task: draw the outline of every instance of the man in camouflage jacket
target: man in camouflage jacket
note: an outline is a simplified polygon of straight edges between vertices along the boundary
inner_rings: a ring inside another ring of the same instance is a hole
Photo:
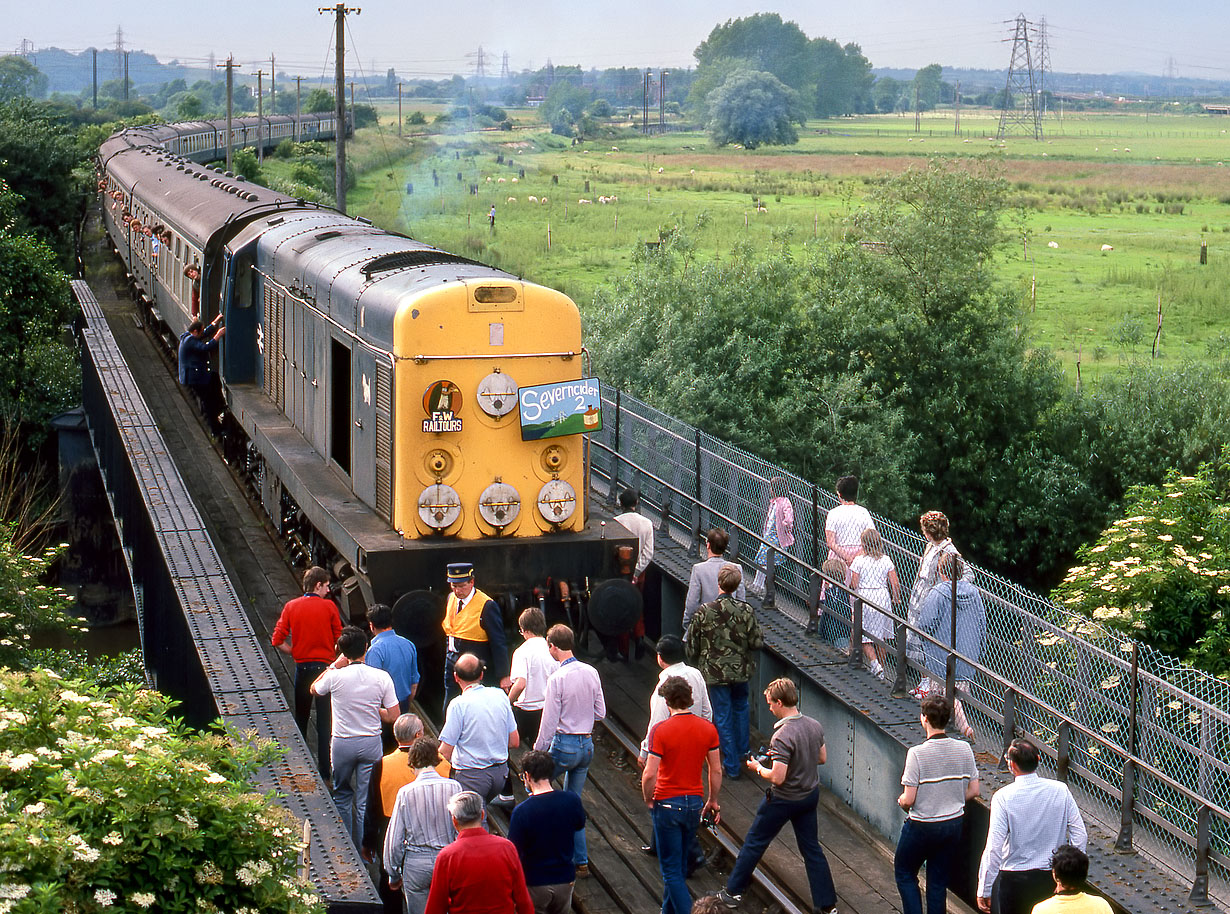
[[[717,600],[702,605],[693,617],[688,631],[687,652],[689,661],[701,671],[707,685],[713,710],[713,721],[719,733],[724,776],[733,780],[741,777],[744,759],[750,754],[748,684],[754,660],[753,655],[764,643],[752,606],[733,597],[743,578],[739,566],[727,563],[718,572],[720,594]]]

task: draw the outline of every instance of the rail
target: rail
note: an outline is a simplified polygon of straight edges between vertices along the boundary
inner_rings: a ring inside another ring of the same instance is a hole
[[[1184,666],[1148,647],[1081,617],[991,572],[971,566],[971,577],[986,604],[987,632],[980,657],[964,657],[887,608],[866,603],[895,620],[896,644],[888,643],[886,671],[895,675],[894,692],[902,694],[913,672],[926,672],[906,654],[907,637],[934,644],[947,655],[947,686],[951,693],[955,660],[970,664],[974,671],[963,703],[984,728],[1002,735],[1005,748],[1017,732],[1032,733],[1056,774],[1119,817],[1118,852],[1136,851],[1136,827],[1154,840],[1149,850],[1166,866],[1191,880],[1190,903],[1208,905],[1211,874],[1224,882],[1230,871],[1230,767],[1223,759],[1230,754],[1230,684]],[[663,534],[692,547],[706,527],[721,523],[731,532],[730,557],[765,574],[766,603],[800,624],[821,609],[835,644],[862,625],[862,603],[845,585],[822,574],[823,519],[838,502],[835,495],[774,465],[732,447],[617,390],[603,384],[604,428],[590,437],[594,478],[605,483],[612,501],[625,483],[640,488],[642,503],[658,513]],[[795,509],[795,548],[780,557],[762,534],[768,499],[768,479],[782,478]],[[873,517],[906,591],[917,575],[924,540],[883,517]],[[850,608],[848,616],[820,603],[821,584],[845,592]],[[753,558],[764,545],[767,559],[760,565]],[[852,651],[850,665],[860,665],[859,651]]]

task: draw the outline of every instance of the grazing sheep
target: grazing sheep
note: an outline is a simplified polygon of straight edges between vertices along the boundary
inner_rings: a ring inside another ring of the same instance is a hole
[[[518,183],[518,177],[512,177],[511,179],[511,183]]]
[[[585,205],[592,204],[592,200],[581,198],[577,200],[579,205]]]
[[[1058,242],[1053,241],[1049,241],[1048,243],[1048,247],[1057,249],[1059,246]]]
[[[546,196],[542,196],[540,200],[540,204],[545,205],[548,203],[548,199]]]
[[[485,178],[487,183],[491,183],[493,179],[491,179],[493,178],[489,176]]]
[[[1101,247],[1101,251],[1105,253],[1105,252],[1109,252],[1114,250],[1113,246],[1108,244],[1103,244]]]
[[[767,213],[767,206],[761,202],[756,205],[756,212]]]
[[[608,198],[604,195],[598,197],[598,203],[604,205],[608,203]]]
[[[608,201],[612,203],[614,203],[618,201],[618,197],[615,195],[609,195],[608,197]]]
[[[615,146],[613,146],[611,147],[612,151],[619,151],[619,147]]]
[[[659,167],[657,171],[658,175],[664,173],[664,169],[663,167]]]
[[[689,173],[690,175],[694,175],[695,173],[695,169],[690,169]]]
[[[517,202],[517,198],[512,196],[509,196],[506,201],[506,203],[512,204]]]
[[[538,203],[538,198],[532,194],[527,197],[527,201],[531,203]]]
[[[497,183],[505,183],[506,179],[504,177],[500,177],[497,179]]]

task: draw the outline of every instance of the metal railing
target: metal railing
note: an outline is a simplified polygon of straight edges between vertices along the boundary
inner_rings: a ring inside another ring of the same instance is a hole
[[[1230,685],[1067,610],[993,573],[972,566],[971,578],[986,606],[986,633],[980,657],[963,657],[886,607],[874,607],[895,619],[897,644],[887,643],[886,671],[901,695],[911,671],[927,673],[905,654],[906,633],[972,665],[974,672],[961,696],[967,712],[985,731],[1002,733],[1004,747],[1019,733],[1032,733],[1056,774],[1120,819],[1116,851],[1132,852],[1137,828],[1148,837],[1148,853],[1191,882],[1190,902],[1209,905],[1210,874],[1224,886],[1230,862]],[[627,394],[603,384],[604,430],[590,437],[593,475],[606,483],[612,499],[625,484],[639,488],[642,502],[661,516],[660,533],[692,548],[708,526],[724,526],[731,534],[729,557],[766,574],[766,602],[801,624],[821,610],[820,633],[836,644],[848,644],[851,629],[862,630],[862,604],[843,584],[820,573],[825,554],[824,519],[838,501],[834,494],[661,412]],[[795,511],[794,545],[777,565],[771,545],[766,562],[757,566],[768,505],[769,478],[782,477]],[[889,519],[872,515],[906,593],[917,576],[925,541]],[[821,606],[823,582],[848,598]],[[851,666],[861,664],[860,651],[851,651]],[[953,660],[949,659],[947,679],[951,691]]]

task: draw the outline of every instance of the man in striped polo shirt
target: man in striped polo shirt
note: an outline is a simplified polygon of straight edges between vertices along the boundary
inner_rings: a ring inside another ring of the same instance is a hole
[[[923,744],[908,749],[902,781],[903,791],[897,802],[908,814],[901,831],[894,859],[895,880],[901,897],[903,914],[922,914],[922,901],[917,875],[923,864],[927,865],[927,914],[946,914],[946,896],[953,862],[960,839],[966,802],[978,796],[980,789],[976,765],[971,747],[966,741],[949,739],[945,730],[952,710],[942,695],[933,693],[922,699],[920,721],[927,737]]]

